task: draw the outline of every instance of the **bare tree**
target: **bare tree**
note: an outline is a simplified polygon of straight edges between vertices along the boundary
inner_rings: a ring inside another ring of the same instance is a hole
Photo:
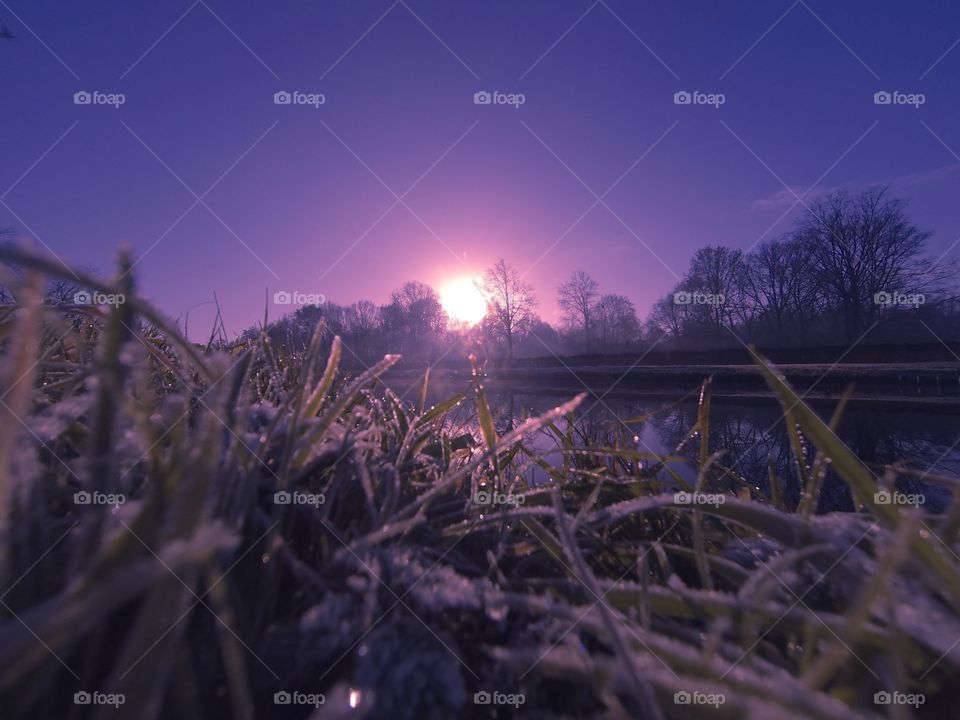
[[[522,280],[517,270],[501,258],[491,267],[486,270],[481,287],[487,299],[488,307],[487,326],[493,334],[505,342],[509,358],[513,359],[515,342],[528,331],[534,319],[534,309],[537,303],[532,285]]]
[[[582,340],[585,348],[588,344],[590,339],[595,304],[598,297],[598,283],[587,273],[583,271],[575,271],[570,279],[559,286],[558,291],[558,301],[563,314],[564,321],[573,330],[582,332]]]
[[[821,308],[821,295],[817,282],[809,270],[803,244],[791,238],[767,241],[746,258],[741,287],[745,299],[742,318],[745,323],[756,322],[762,331],[779,345],[783,343],[789,330],[795,330],[801,339],[805,338],[812,318]]]
[[[624,349],[639,338],[640,330],[635,308],[632,302],[626,296],[615,294],[605,294],[596,305],[597,312],[600,322],[602,343],[605,348],[614,347]]]
[[[947,278],[947,265],[937,269],[922,257],[930,233],[920,229],[907,218],[904,201],[887,198],[887,188],[872,188],[854,197],[845,192],[835,193],[811,208],[809,215],[800,222],[797,233],[809,256],[812,271],[821,284],[827,298],[841,314],[847,341],[855,340],[879,316],[879,306],[873,301],[878,293],[915,293],[936,291]]]
[[[376,348],[378,338],[379,322],[379,310],[375,304],[368,300],[360,300],[344,308],[342,319],[343,323],[344,343],[361,357],[373,359],[377,353]],[[388,353],[388,348],[383,350]]]
[[[397,327],[392,328],[399,333],[400,350],[407,353],[418,354],[429,353],[434,343],[447,327],[447,318],[436,290],[427,284],[411,280],[392,293],[391,310],[384,315]]]
[[[352,333],[366,333],[371,332],[376,329],[378,318],[378,310],[376,305],[372,302],[368,300],[360,300],[347,307],[345,322],[348,331]]]
[[[646,320],[646,333],[649,340],[657,340],[664,337],[672,342],[679,343],[683,341],[686,335],[690,318],[690,304],[681,304],[676,301],[676,293],[665,296],[657,301],[652,308]]]
[[[45,298],[48,303],[57,305],[72,304],[76,302],[76,295],[81,290],[81,286],[77,282],[67,279],[55,278],[48,281],[45,291]]]
[[[692,259],[686,276],[680,290],[689,292],[687,296],[692,314],[703,324],[712,329],[715,339],[720,340],[726,337],[724,327],[732,325],[742,299],[740,284],[743,267],[743,255],[742,251],[720,246],[707,246],[696,251]]]

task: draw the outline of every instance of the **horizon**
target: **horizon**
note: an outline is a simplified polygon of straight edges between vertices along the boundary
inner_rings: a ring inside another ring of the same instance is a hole
[[[365,298],[384,305],[392,289],[411,279],[441,289],[506,257],[536,287],[541,318],[557,325],[556,287],[577,269],[592,274],[603,290],[629,297],[642,318],[682,275],[695,249],[708,244],[743,250],[789,231],[810,203],[832,191],[884,185],[909,202],[912,220],[933,233],[928,249],[933,259],[950,253],[960,239],[958,138],[950,133],[960,100],[948,87],[959,66],[960,7],[917,8],[903,2],[870,3],[752,2],[705,10],[693,2],[639,8],[611,1],[460,7],[434,2],[372,2],[348,7],[282,7],[271,12],[204,1],[160,8],[141,3],[105,9],[48,2],[4,4],[0,19],[15,37],[0,46],[10,112],[1,121],[7,135],[17,137],[0,175],[0,223],[64,259],[110,273],[116,248],[125,242],[134,250],[139,287],[173,318],[190,311],[192,327],[209,327],[217,294],[227,330],[234,336],[262,317],[264,290],[300,290],[346,304]]]

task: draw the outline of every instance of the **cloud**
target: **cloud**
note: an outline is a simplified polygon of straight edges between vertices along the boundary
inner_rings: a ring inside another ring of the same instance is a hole
[[[749,207],[753,211],[762,211],[776,209],[785,209],[795,204],[799,205],[798,198],[803,198],[803,202],[808,203],[818,197],[822,197],[833,190],[827,186],[817,186],[810,190],[802,186],[796,185],[783,189],[765,197],[754,200]]]
[[[805,204],[809,204],[817,199],[838,191],[858,192],[872,186],[889,186],[894,193],[925,185],[945,181],[960,172],[960,162],[923,172],[906,174],[869,183],[850,183],[836,186],[818,185],[808,191],[806,187],[794,185],[753,201],[750,205],[750,211],[763,211],[788,208],[795,204],[802,207],[796,200],[800,196]]]
[[[943,166],[927,172],[904,175],[880,184],[886,184],[892,187],[898,187],[907,188],[942,181],[960,172],[960,164],[955,163],[950,165]]]

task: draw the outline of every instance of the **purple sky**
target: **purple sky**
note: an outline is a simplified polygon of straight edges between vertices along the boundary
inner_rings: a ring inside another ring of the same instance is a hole
[[[714,242],[743,248],[788,230],[803,207],[794,196],[887,182],[910,203],[915,220],[933,233],[932,254],[945,253],[960,237],[960,95],[960,4],[952,0],[807,0],[655,1],[599,0],[431,0],[323,2],[192,0],[114,3],[1,0],[0,19],[17,38],[0,44],[1,113],[0,220],[71,262],[108,271],[116,246],[128,242],[140,259],[136,269],[141,289],[172,317],[191,309],[191,328],[209,328],[215,291],[231,334],[262,318],[265,288],[319,293],[344,304],[364,297],[384,303],[392,289],[410,278],[433,283],[480,271],[502,254],[537,287],[543,317],[556,320],[555,286],[575,268],[591,272],[605,291],[629,295],[642,313],[682,275],[693,249]],[[525,94],[522,107],[473,104],[479,90]],[[324,105],[275,105],[272,97],[279,90],[324,94]],[[75,91],[124,94],[123,106],[73,104]],[[923,106],[874,104],[875,91],[924,94]],[[674,92],[723,93],[723,106],[674,104]]]

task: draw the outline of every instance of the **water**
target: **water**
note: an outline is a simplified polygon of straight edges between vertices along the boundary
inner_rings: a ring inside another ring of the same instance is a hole
[[[873,401],[851,400],[844,414],[837,434],[879,477],[890,464],[899,463],[915,471],[960,479],[960,410],[954,405],[891,405]],[[670,466],[689,483],[695,480],[699,438],[695,438],[676,454],[675,450],[697,419],[697,393],[679,394],[655,398],[648,395],[587,396],[579,409],[574,435],[579,446],[619,446],[662,455],[678,454],[689,461]],[[709,451],[726,451],[720,461],[769,495],[768,458],[772,459],[787,502],[792,507],[800,498],[800,488],[780,405],[772,397],[730,398],[714,397],[711,404]],[[527,387],[520,391],[489,383],[484,387],[500,435],[530,415],[539,415],[576,394],[575,390],[563,392],[545,388]],[[941,512],[949,502],[950,494],[939,484],[901,474],[896,484],[901,493],[923,493],[928,511]],[[821,496],[820,511],[853,510],[852,500],[843,481],[829,472]],[[453,414],[453,420],[469,430],[476,427],[475,406],[467,399]],[[461,383],[433,383],[427,400],[434,403],[464,389]],[[546,454],[559,447],[554,437],[544,430],[528,438],[528,443]],[[533,466],[525,470],[525,480],[534,483],[549,479],[543,469]],[[815,404],[814,409],[827,421],[835,406],[835,402]],[[393,384],[398,394],[409,390],[410,382]],[[551,465],[560,463],[560,453],[546,455]],[[416,398],[420,390],[418,385],[407,392],[406,399]]]

